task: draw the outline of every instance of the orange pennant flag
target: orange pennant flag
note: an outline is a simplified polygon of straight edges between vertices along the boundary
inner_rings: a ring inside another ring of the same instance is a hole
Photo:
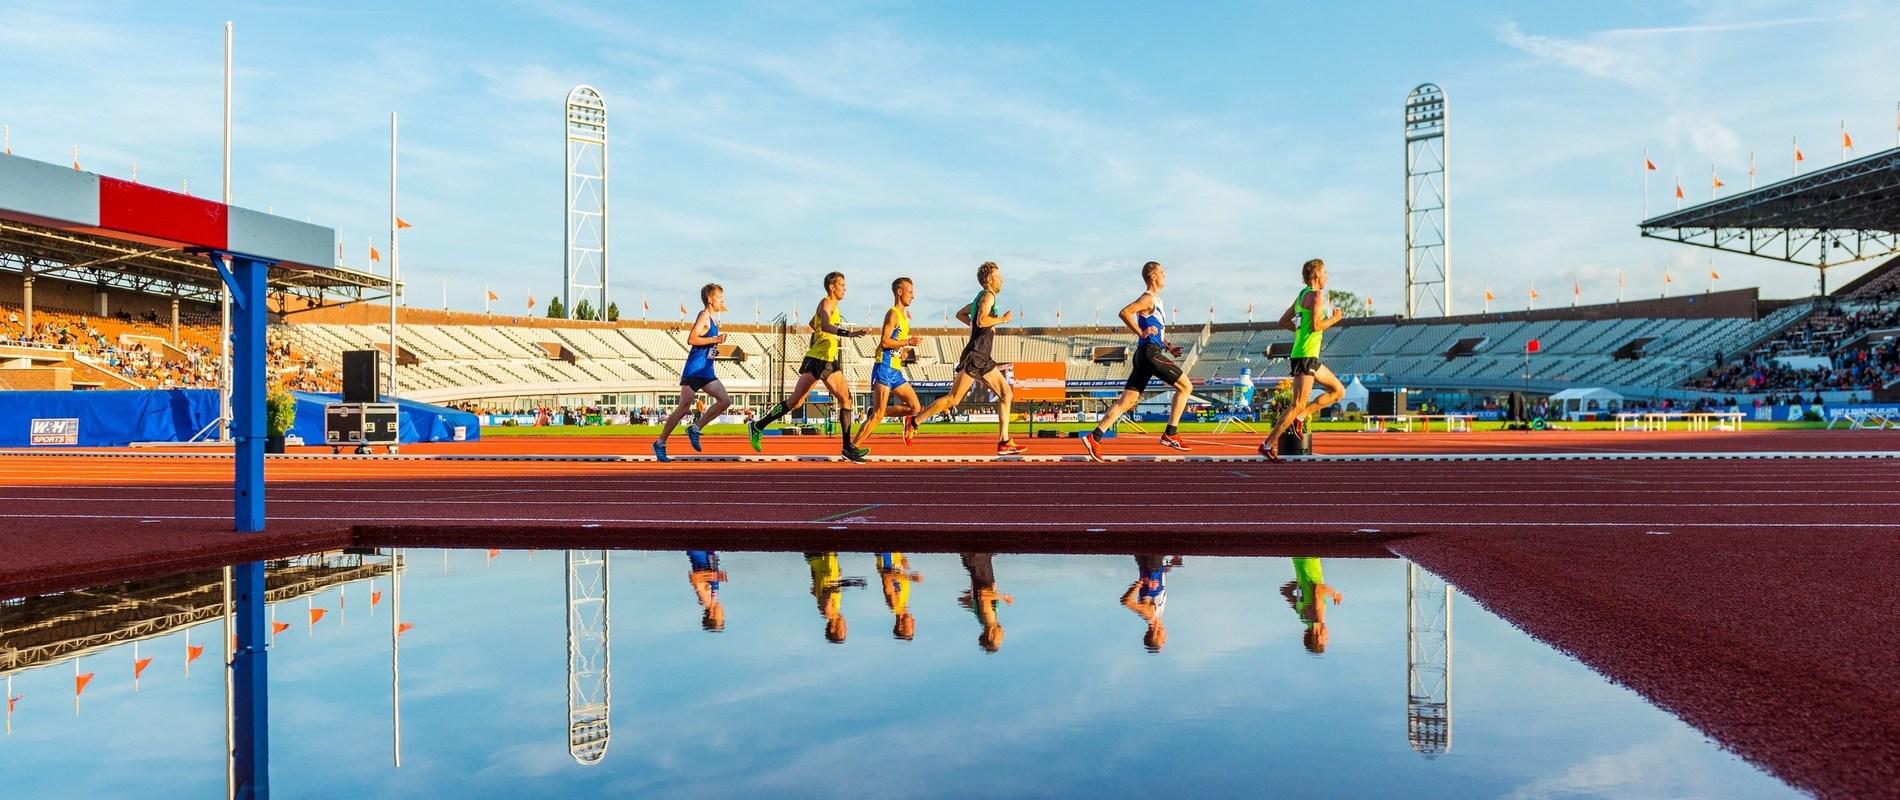
[[[527,298],[527,308],[532,309],[536,303],[536,299],[530,294]]]
[[[1719,280],[1720,278],[1719,274],[1716,270],[1712,269],[1710,271],[1710,276],[1711,280]]]
[[[408,223],[398,216],[396,219],[397,230],[413,227],[410,223]]]
[[[84,690],[93,679],[94,673],[88,672],[76,676],[75,681],[75,695],[76,699]]]
[[[193,662],[202,656],[205,647],[201,645],[189,645],[187,649],[187,663]]]
[[[290,627],[290,624],[285,622],[273,622],[271,626],[271,632],[273,636],[286,630]]]
[[[1645,169],[1648,171],[1656,171],[1658,168],[1651,159],[1645,158]]]
[[[10,696],[7,701],[7,710],[10,715],[13,712],[18,701],[24,697],[22,696]]]
[[[486,293],[488,301],[495,301],[499,299],[499,297],[496,293],[489,289]]]
[[[369,257],[372,262],[380,262],[380,253],[372,244],[369,248]]]
[[[1495,300],[1495,296],[1491,290],[1487,289],[1484,293],[1484,298],[1487,302]]]
[[[1533,288],[1529,290],[1529,295],[1532,300],[1538,299],[1539,295],[1537,291]]]
[[[310,623],[313,625],[322,619],[327,613],[327,609],[323,608],[311,608],[309,612]]]
[[[135,681],[138,680],[143,671],[152,663],[152,657],[145,657],[134,662],[134,675]]]
[[[414,624],[405,622],[398,625],[397,634],[399,636],[413,628]]]
[[[1800,148],[1797,145],[1794,150],[1794,161],[1798,163],[1804,161],[1805,158]]]
[[[1573,296],[1580,296],[1580,283],[1573,281]]]
[[[382,592],[378,590],[376,591],[372,591],[371,596],[371,603],[373,607],[379,604],[382,597]]]
[[[1849,133],[1843,130],[1842,134],[1843,148],[1848,149],[1853,149],[1854,147],[1853,142]]]
[[[500,553],[499,549],[491,548],[487,550],[486,558],[491,560],[497,557]]]
[[[1669,272],[1665,271],[1664,280],[1666,284],[1673,283],[1673,276]]]
[[[1726,185],[1712,172],[1712,187],[1718,189]]]
[[[1675,188],[1675,196],[1677,200],[1684,199],[1685,195],[1680,183],[1678,182]]]

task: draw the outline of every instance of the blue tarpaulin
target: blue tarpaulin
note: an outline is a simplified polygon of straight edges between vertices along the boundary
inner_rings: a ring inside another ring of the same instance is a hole
[[[476,441],[480,436],[480,422],[475,414],[409,400],[396,399],[400,416],[400,441],[404,443],[429,442]],[[341,402],[341,395],[332,393],[292,392],[297,401],[297,420],[290,433],[301,437],[306,444],[324,444],[324,405]],[[455,436],[459,427],[462,437]]]
[[[54,447],[64,445],[98,447],[126,446],[134,442],[184,442],[217,420],[219,394],[212,389],[40,391],[0,391],[0,447]],[[418,402],[399,400],[402,443],[456,441],[459,427],[464,441],[479,440],[479,420],[473,414]],[[326,403],[340,402],[340,395],[296,392],[298,418],[291,432],[311,444],[323,443],[323,408]]]
[[[213,390],[167,390],[33,391],[0,391],[0,446],[15,447],[75,445],[80,446],[124,446],[136,441],[185,441],[218,418],[218,394]]]

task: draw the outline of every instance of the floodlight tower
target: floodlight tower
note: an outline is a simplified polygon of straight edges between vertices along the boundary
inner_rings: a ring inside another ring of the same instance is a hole
[[[568,744],[570,755],[579,763],[584,765],[599,764],[603,759],[611,737],[610,620],[608,601],[609,560],[607,550],[568,550],[566,554],[567,569],[568,719]]]
[[[1406,575],[1408,696],[1407,709],[1407,737],[1412,750],[1431,758],[1449,751],[1451,744],[1451,669],[1452,589],[1446,582],[1408,562]]]
[[[580,85],[571,90],[565,105],[565,192],[564,275],[562,301],[571,317],[576,303],[583,299],[590,300],[600,318],[605,319],[608,279],[607,118],[604,100],[592,86]]]
[[[1415,87],[1407,97],[1404,114],[1406,267],[1405,313],[1408,318],[1416,318],[1421,311],[1434,309],[1442,316],[1452,315],[1450,242],[1446,95],[1438,85],[1427,83]]]

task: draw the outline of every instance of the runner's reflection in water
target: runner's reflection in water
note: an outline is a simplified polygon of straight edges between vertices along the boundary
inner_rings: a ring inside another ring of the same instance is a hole
[[[959,603],[973,612],[983,627],[976,642],[988,653],[998,652],[1004,640],[1004,630],[997,615],[1001,603],[1013,604],[1013,596],[997,593],[993,566],[993,553],[963,553],[960,557],[971,578],[971,589],[959,596]]]
[[[825,639],[835,645],[844,643],[847,633],[847,625],[841,609],[841,598],[844,589],[866,585],[862,578],[842,578],[836,552],[804,554],[811,571],[812,583],[811,592],[815,599],[818,611],[825,619]]]
[[[708,632],[722,632],[725,626],[725,610],[718,594],[722,585],[729,577],[719,566],[719,557],[717,551],[689,550],[687,554],[690,562],[689,580],[702,610],[702,628]]]
[[[1339,591],[1325,583],[1320,559],[1309,557],[1294,557],[1293,562],[1295,579],[1281,586],[1280,592],[1305,625],[1303,644],[1308,651],[1317,654],[1324,654],[1328,639],[1325,603],[1329,598],[1335,606],[1344,598]]]
[[[1166,588],[1165,577],[1168,570],[1182,563],[1180,557],[1169,558],[1161,555],[1134,555],[1138,576],[1121,598],[1122,605],[1147,621],[1147,629],[1143,638],[1144,645],[1150,653],[1159,653],[1166,643],[1167,635],[1163,617],[1166,605]]]
[[[887,553],[876,553],[876,568],[879,575],[885,600],[894,617],[893,628],[893,638],[906,641],[914,640],[916,624],[914,616],[908,609],[908,604],[912,582],[922,582],[923,576],[919,573],[911,570],[908,558],[902,553]]]

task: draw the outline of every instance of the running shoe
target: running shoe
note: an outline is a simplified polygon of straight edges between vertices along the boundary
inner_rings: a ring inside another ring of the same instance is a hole
[[[652,449],[655,456],[656,460],[663,463],[670,462],[670,457],[668,456],[665,443],[656,439],[652,444]]]
[[[918,425],[914,416],[906,416],[903,421],[903,442],[905,446],[910,446],[912,443],[918,428]]]
[[[686,432],[691,447],[696,452],[702,452],[701,441],[701,430],[695,425],[687,425]]]
[[[1297,436],[1304,437],[1307,435],[1308,429],[1307,425],[1308,417],[1302,417],[1295,421],[1294,428]]]
[[[1184,452],[1189,452],[1190,448],[1177,436],[1172,434],[1163,434],[1160,439],[1160,445]]]
[[[1257,453],[1269,461],[1278,463],[1282,461],[1281,457],[1277,454],[1277,449],[1270,446],[1268,442],[1263,441],[1259,446]]]
[[[1019,455],[1026,452],[1026,448],[1016,444],[1012,439],[997,443],[997,456],[1006,456]]]
[[[870,452],[867,448],[857,447],[848,447],[843,450],[842,454],[844,458],[855,463],[865,463]]]
[[[762,431],[755,420],[746,422],[751,448],[756,452],[762,452]]]
[[[1097,463],[1104,463],[1104,459],[1099,452],[1099,444],[1091,433],[1084,433],[1081,440],[1087,455],[1089,459]]]

